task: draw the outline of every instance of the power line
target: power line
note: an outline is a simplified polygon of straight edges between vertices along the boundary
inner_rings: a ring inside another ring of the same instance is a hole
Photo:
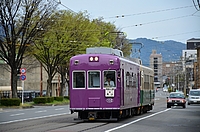
[[[61,3],[61,0],[55,1],[57,0],[52,0],[58,4],[62,5],[64,7],[72,12],[77,14],[77,13],[65,5]]]
[[[116,15],[118,16],[104,18],[104,19],[115,18],[120,18],[134,16],[138,15],[142,15],[146,14],[155,13],[167,11],[178,10],[179,9],[190,8],[194,6],[192,4],[191,6],[187,6],[174,8],[160,10],[154,11],[145,12],[132,14],[126,15]]]
[[[176,36],[180,35],[193,33],[198,32],[200,32],[200,30],[195,30],[197,31],[194,31],[182,33],[169,35],[164,36],[154,37],[151,39],[156,39],[166,37],[172,36]]]
[[[155,21],[143,23],[133,25],[122,27],[123,28],[135,27],[144,25],[156,23],[161,22],[172,20],[183,18],[193,16],[193,13],[192,15],[188,15],[177,17],[166,19]]]

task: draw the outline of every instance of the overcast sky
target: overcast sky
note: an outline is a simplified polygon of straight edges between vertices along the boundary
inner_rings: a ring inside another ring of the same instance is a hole
[[[193,0],[61,0],[61,5],[58,7],[61,9],[71,10],[76,13],[86,11],[89,13],[91,19],[102,17],[104,21],[114,23],[116,27],[120,29],[127,34],[127,38],[131,39],[142,38],[146,38],[155,40],[160,41],[172,40],[185,43],[188,39],[195,38],[200,38],[200,12],[199,8],[196,9],[193,3]]]

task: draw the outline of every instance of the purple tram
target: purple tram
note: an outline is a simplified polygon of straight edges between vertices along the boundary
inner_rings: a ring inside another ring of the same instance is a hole
[[[122,51],[116,49],[100,47],[93,48],[86,48],[86,54],[78,55],[75,56],[70,59],[70,109],[72,113],[77,111],[78,115],[77,119],[86,120],[118,120],[119,118],[131,116],[143,113],[153,109],[154,101],[153,74],[153,69],[142,66],[138,63],[127,59],[123,57]]]

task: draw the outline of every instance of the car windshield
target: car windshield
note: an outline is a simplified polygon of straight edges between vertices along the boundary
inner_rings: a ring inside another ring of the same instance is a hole
[[[195,96],[200,96],[200,91],[190,91],[190,95]]]
[[[171,98],[184,98],[184,95],[180,93],[172,93],[168,96]]]

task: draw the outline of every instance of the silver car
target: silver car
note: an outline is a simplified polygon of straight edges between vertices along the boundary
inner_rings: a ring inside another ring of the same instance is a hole
[[[188,105],[193,104],[200,104],[200,89],[194,89],[190,90],[190,91],[188,95]]]

